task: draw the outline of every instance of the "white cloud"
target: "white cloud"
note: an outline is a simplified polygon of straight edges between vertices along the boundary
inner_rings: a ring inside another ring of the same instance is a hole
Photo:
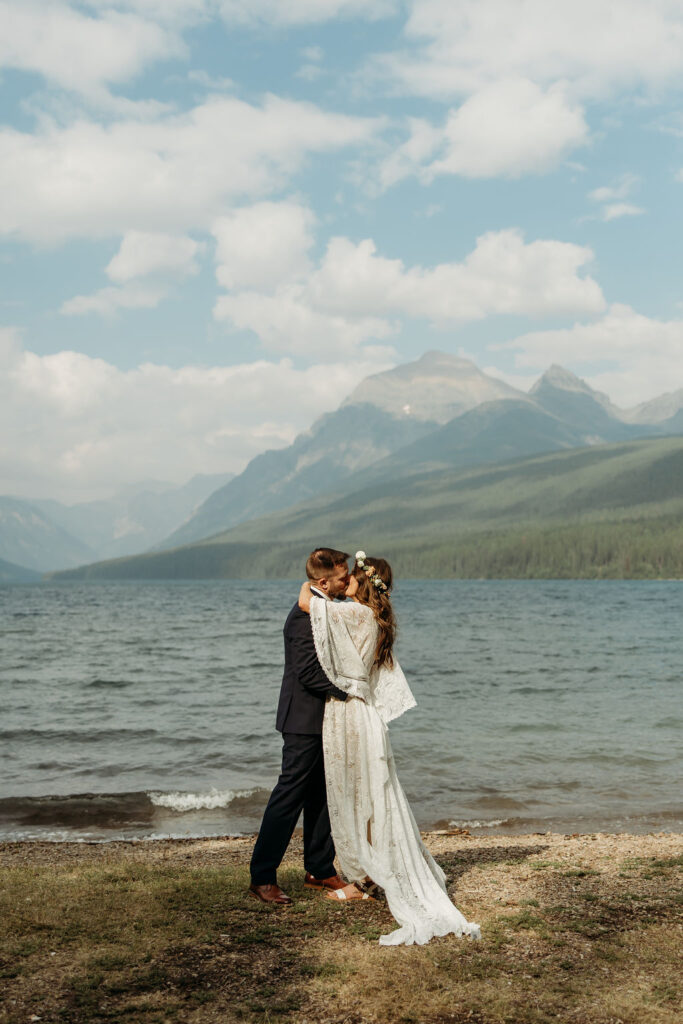
[[[602,211],[602,218],[606,222],[627,216],[637,216],[645,213],[644,208],[628,203],[617,203],[607,204]]]
[[[304,48],[301,52],[302,57],[307,61],[316,63],[320,63],[323,59],[325,54],[323,48],[319,46],[309,46]]]
[[[314,308],[304,286],[297,284],[280,286],[272,295],[251,291],[220,296],[213,311],[217,320],[229,320],[236,328],[252,330],[270,350],[308,356],[324,361],[334,361],[342,356],[348,358],[362,344],[371,340],[385,339],[396,332],[397,326],[380,317],[366,316],[348,316],[341,313],[332,313]],[[391,349],[376,350],[388,358],[393,354]]]
[[[632,203],[624,201],[640,183],[639,177],[631,173],[624,173],[613,184],[596,188],[589,193],[589,199],[602,205],[599,217],[606,222],[628,216],[636,216],[646,213],[644,209]]]
[[[418,174],[425,180],[423,169],[432,158],[435,151],[444,144],[445,133],[443,127],[437,127],[422,118],[408,118],[406,123],[409,133],[407,140],[401,144],[392,146],[390,153],[379,165],[379,183],[381,188],[386,188],[411,175]]]
[[[587,248],[552,240],[541,240],[525,243],[521,232],[510,229],[480,235],[473,251],[461,263],[443,263],[430,268],[404,266],[403,261],[377,256],[375,244],[368,239],[356,245],[344,238],[331,239],[319,270],[310,278],[308,290],[315,304],[329,310],[353,312],[359,315],[398,314],[424,318],[441,325],[477,320],[492,314],[549,315],[571,311],[598,312],[605,306],[600,288],[592,278],[579,276],[579,270],[592,260],[593,253]]]
[[[155,308],[167,294],[167,287],[162,285],[150,286],[131,282],[122,287],[107,286],[92,294],[76,296],[62,303],[60,312],[65,315],[80,315],[93,313],[103,316],[112,316],[121,310]]]
[[[408,93],[447,99],[476,92],[494,81],[507,78],[528,78],[542,87],[565,82],[571,95],[588,99],[607,97],[619,90],[657,89],[683,80],[683,64],[680,57],[683,44],[683,7],[672,0],[603,0],[552,0],[528,0],[512,3],[508,0],[458,0],[458,4],[437,0],[412,0],[404,34],[412,47],[379,58],[375,66],[400,89]]]
[[[613,304],[602,318],[590,324],[578,323],[569,328],[526,333],[502,345],[492,346],[493,350],[511,350],[515,352],[515,366],[520,369],[532,368],[540,372],[553,362],[567,365],[586,378],[593,388],[606,392],[619,405],[630,406],[683,385],[683,320],[665,321],[647,317],[622,304]]]
[[[301,24],[320,23],[342,17],[359,17],[369,20],[375,20],[395,13],[401,8],[400,0],[286,0],[220,0],[219,4],[222,15],[226,20],[249,24],[264,22],[268,24]]]
[[[187,236],[169,234],[161,232],[143,232],[131,230],[124,235],[119,249],[106,268],[106,273],[111,280],[118,282],[125,282],[135,278],[155,274],[183,276],[196,274],[199,270],[197,258],[202,249],[202,244]]]
[[[568,100],[563,88],[552,86],[545,91],[528,79],[499,80],[475,93],[449,114],[443,133],[443,154],[425,168],[423,174],[429,179],[440,174],[457,174],[468,177],[519,176],[526,173],[543,173],[554,167],[567,152],[587,142],[588,128],[581,110]]]
[[[387,339],[398,330],[401,318],[419,318],[441,327],[499,314],[535,316],[601,312],[606,304],[598,283],[581,273],[593,256],[591,249],[553,240],[537,240],[526,244],[520,231],[505,230],[482,235],[464,262],[408,267],[400,260],[380,256],[371,238],[355,243],[345,237],[332,237],[317,267],[310,267],[311,220],[300,205],[289,203],[265,203],[239,211],[220,225],[217,255],[219,280],[230,292],[217,300],[214,317],[255,333],[268,348],[334,359],[341,350],[350,353],[367,341]]]
[[[638,184],[640,180],[638,176],[629,172],[622,174],[612,185],[599,187],[589,192],[589,198],[594,201],[602,203],[613,202],[626,199]]]
[[[152,18],[157,21],[173,24],[191,24],[199,20],[210,16],[215,6],[215,0],[81,0],[81,5],[92,10],[108,10],[112,9],[132,11],[142,16]]]
[[[212,76],[202,69],[193,69],[187,73],[187,79],[191,82],[195,83],[204,88],[211,91],[231,91],[235,88],[236,84],[234,80],[228,77],[222,76]]]
[[[310,209],[294,201],[276,202],[266,201],[236,210],[218,219],[212,228],[216,241],[217,280],[226,289],[247,288],[268,289],[290,278],[299,277],[309,269],[308,253],[314,241],[312,230],[316,219]]]
[[[304,62],[295,73],[295,77],[308,81],[314,81],[323,75],[324,70],[321,64],[325,56],[325,52],[322,47],[316,45],[305,47],[299,52],[304,59]]]
[[[162,24],[142,17],[133,12],[115,9],[115,4],[107,5],[97,18],[71,5],[53,0],[3,0],[0,4],[0,66],[37,73],[65,89],[86,93],[98,93],[107,85],[125,81],[142,71],[147,64],[158,59],[182,55],[185,51],[181,39]]]
[[[204,246],[188,236],[172,235],[160,232],[139,232],[134,230],[126,232],[118,251],[106,268],[107,276],[121,286],[107,286],[89,295],[79,295],[63,302],[60,311],[64,315],[96,314],[110,318],[121,310],[155,308],[169,293],[172,281],[196,274],[200,270],[197,258]],[[143,284],[139,278],[148,278]]]
[[[323,74],[323,68],[318,64],[307,63],[301,66],[295,73],[295,77],[311,82],[320,78]]]
[[[47,121],[34,136],[8,127],[0,131],[0,223],[3,234],[41,243],[56,243],[70,237],[94,238],[120,235],[127,230],[175,232],[208,229],[218,214],[238,197],[259,197],[282,187],[313,153],[330,152],[365,142],[378,127],[378,120],[328,113],[313,105],[268,96],[259,107],[229,96],[212,96],[186,113],[162,116],[148,123],[126,118],[107,127],[83,118],[64,128]]]
[[[470,178],[517,177],[526,174],[541,174],[556,166],[568,152],[588,142],[588,128],[582,109],[568,98],[563,86],[551,86],[544,90],[528,79],[499,79],[483,87],[450,110],[443,125],[437,126],[423,119],[408,119],[409,136],[406,142],[394,147],[378,168],[380,187],[385,188],[410,175],[416,175],[425,183],[430,183],[437,175],[455,174]]]
[[[385,186],[413,173],[428,181],[436,174],[459,174],[470,177],[512,176],[548,171],[570,152],[588,141],[586,105],[620,95],[650,98],[683,84],[683,6],[670,0],[605,0],[597,4],[589,0],[528,0],[457,0],[411,0],[404,30],[405,46],[375,56],[357,77],[367,91],[383,86],[394,94],[427,97],[451,104],[445,126],[412,123],[410,139],[385,161],[380,175]]]
[[[157,61],[174,57],[186,57],[189,51],[182,34],[191,27],[217,19],[255,27],[261,25],[299,25],[321,23],[337,18],[360,17],[370,21],[396,13],[400,0],[289,0],[288,4],[277,0],[79,0],[0,0],[0,66],[36,73],[52,84],[79,94],[105,107],[117,104],[108,87],[129,81]],[[315,55],[307,59],[315,64],[319,58]]]
[[[7,442],[0,457],[0,493],[58,497],[69,502],[107,496],[124,484],[151,477],[181,482],[200,472],[240,471],[249,459],[264,449],[286,445],[317,416],[336,407],[364,376],[388,367],[388,359],[371,355],[355,363],[330,363],[297,370],[287,358],[276,362],[257,361],[243,365],[177,368],[148,364],[123,372],[104,360],[68,350],[44,357],[21,349],[15,331],[0,332],[0,434]]]

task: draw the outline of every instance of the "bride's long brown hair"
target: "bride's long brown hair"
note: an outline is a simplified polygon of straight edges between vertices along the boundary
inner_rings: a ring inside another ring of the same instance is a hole
[[[374,664],[378,667],[385,665],[393,668],[393,656],[392,652],[396,630],[395,618],[389,594],[393,581],[393,574],[389,564],[385,559],[366,556],[364,560],[365,567],[373,567],[375,572],[386,586],[386,591],[376,588],[362,567],[356,564],[352,572],[358,583],[357,600],[371,608],[373,612],[379,628]]]

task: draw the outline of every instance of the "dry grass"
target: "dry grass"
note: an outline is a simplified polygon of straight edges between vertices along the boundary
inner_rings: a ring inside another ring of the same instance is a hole
[[[683,930],[683,837],[670,835],[471,837],[431,834],[427,842],[447,872],[459,908],[483,925],[482,943],[446,937],[419,948],[380,948],[375,940],[394,925],[383,903],[337,906],[303,889],[299,850],[294,847],[281,873],[281,882],[296,899],[293,908],[270,909],[245,896],[250,841],[225,839],[133,844],[10,844],[0,847],[2,941],[0,947],[1,1021],[16,1024],[38,1018],[46,1022],[197,1022],[360,1024],[367,1022],[521,1024],[562,1021],[590,1024],[670,1024],[681,1021]]]

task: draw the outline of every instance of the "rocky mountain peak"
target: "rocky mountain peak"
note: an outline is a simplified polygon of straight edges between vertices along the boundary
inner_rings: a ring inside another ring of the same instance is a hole
[[[528,394],[533,397],[540,397],[552,391],[561,391],[588,396],[598,403],[612,415],[621,418],[620,412],[611,402],[607,395],[594,389],[584,380],[569,370],[557,364],[552,364],[549,368],[534,384]]]
[[[543,388],[547,386],[570,391],[577,391],[592,394],[596,394],[591,387],[582,379],[570,371],[558,364],[552,364],[534,384],[530,390],[530,394],[535,394]]]
[[[663,394],[645,402],[626,412],[623,417],[629,422],[647,424],[658,424],[674,417],[683,407],[683,388],[676,391]]]
[[[507,398],[526,399],[525,395],[502,381],[487,375],[468,359],[433,350],[427,352],[417,360],[371,376],[362,381],[343,403],[341,407],[367,403],[398,417],[408,416],[418,420],[445,423],[454,417],[484,402]]]

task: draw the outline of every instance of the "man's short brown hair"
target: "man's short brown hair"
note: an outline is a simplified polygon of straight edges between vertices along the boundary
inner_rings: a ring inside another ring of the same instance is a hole
[[[338,550],[327,548],[317,548],[309,556],[306,565],[306,573],[309,580],[314,580],[327,578],[333,575],[336,568],[341,565],[348,565],[349,554],[343,552]]]

